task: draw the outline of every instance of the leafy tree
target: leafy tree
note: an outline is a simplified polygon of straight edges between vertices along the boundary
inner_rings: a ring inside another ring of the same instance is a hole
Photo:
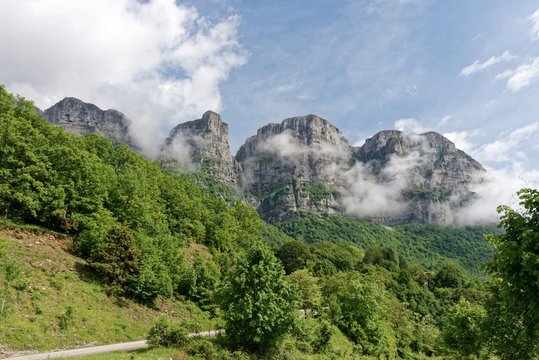
[[[301,269],[305,267],[307,262],[311,256],[309,248],[306,244],[300,241],[295,240],[284,243],[278,252],[278,257],[282,262],[285,270],[288,275],[295,271]]]
[[[308,269],[301,269],[303,270],[298,270],[289,275],[290,282],[295,286],[302,302],[301,309],[320,310],[321,305],[322,301],[322,296],[321,289],[318,283],[318,279],[309,273]]]
[[[354,273],[345,273],[334,276],[328,285],[326,292],[332,294],[330,305],[333,321],[347,336],[357,344],[363,354],[384,358],[392,359],[396,357],[397,351],[397,340],[391,326],[385,318],[388,309],[387,304],[387,296],[381,286],[376,282]]]
[[[152,347],[166,346],[173,347],[180,347],[188,342],[188,331],[184,327],[179,324],[173,323],[164,318],[159,318],[155,325],[150,329],[147,342]]]
[[[440,335],[443,346],[451,353],[455,353],[461,358],[475,357],[480,355],[482,348],[482,329],[483,323],[486,317],[486,310],[480,305],[471,303],[465,299],[461,298],[458,303],[452,306],[448,311],[443,321],[444,325]]]
[[[539,189],[522,189],[518,193],[522,210],[516,210],[506,206],[499,206],[498,211],[501,215],[500,225],[506,232],[502,234],[489,236],[489,240],[495,247],[494,258],[487,268],[493,278],[492,293],[491,299],[486,303],[489,317],[489,330],[494,350],[504,359],[520,358],[535,359],[539,358]]]
[[[434,275],[433,281],[433,286],[440,288],[456,288],[461,287],[465,284],[466,280],[465,274],[463,273],[462,269],[455,264],[450,262],[443,265],[441,269]]]
[[[283,336],[294,327],[298,314],[298,296],[293,287],[287,281],[282,266],[269,250],[262,248],[252,248],[238,265],[236,270],[229,275],[221,293],[221,306],[224,311],[224,318],[226,322],[225,330],[232,344],[236,346],[260,353],[264,353],[276,346]]]
[[[108,282],[113,285],[123,285],[133,276],[138,273],[140,265],[140,251],[136,245],[134,237],[128,229],[120,225],[116,225],[109,230],[104,240],[104,244],[94,251],[89,260],[89,265]]]

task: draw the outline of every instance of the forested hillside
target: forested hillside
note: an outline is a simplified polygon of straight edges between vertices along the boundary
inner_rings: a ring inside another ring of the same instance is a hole
[[[421,265],[426,269],[432,271],[438,270],[443,264],[449,261],[455,261],[471,275],[481,277],[486,274],[482,268],[492,258],[493,250],[484,237],[485,234],[499,233],[499,229],[492,227],[472,227],[460,228],[443,226],[431,224],[402,224],[391,227],[374,222],[357,220],[331,215],[322,215],[310,213],[303,213],[297,218],[275,224],[279,229],[291,236],[309,243],[325,240],[337,243],[346,242],[356,244],[365,249],[370,247],[383,246],[392,248],[404,257],[408,262]]]
[[[330,217],[320,218],[305,217],[295,222],[279,223],[279,228],[298,240],[293,240],[277,228],[263,223],[254,208],[239,201],[231,205],[199,188],[191,175],[170,173],[124,146],[113,146],[109,141],[95,135],[75,136],[49,124],[36,114],[33,103],[10,95],[2,88],[0,94],[0,208],[6,240],[0,240],[1,294],[4,305],[0,312],[0,333],[18,333],[32,320],[46,323],[45,317],[68,321],[80,313],[76,302],[61,315],[40,311],[37,305],[60,294],[57,290],[36,292],[34,281],[44,281],[31,266],[27,268],[16,231],[31,226],[46,234],[52,231],[65,239],[72,261],[79,261],[89,275],[78,278],[66,274],[61,285],[83,287],[79,281],[90,281],[97,285],[91,289],[120,303],[124,299],[152,309],[164,301],[185,309],[192,305],[198,318],[225,324],[226,336],[215,340],[187,340],[188,316],[176,316],[174,322],[159,320],[148,332],[152,346],[178,347],[178,351],[196,358],[355,359],[418,359],[436,356],[463,358],[487,357],[495,351],[505,359],[503,336],[491,337],[492,329],[511,329],[509,340],[527,344],[535,338],[533,324],[523,321],[524,331],[509,320],[514,312],[525,320],[531,302],[521,302],[518,307],[498,307],[531,282],[522,282],[517,292],[502,281],[508,271],[501,257],[495,256],[489,271],[497,276],[493,285],[468,276],[459,263],[471,274],[479,275],[477,263],[487,261],[493,254],[481,239],[482,229],[454,229],[403,224],[393,228]],[[53,347],[64,334],[61,326],[55,333],[39,327],[43,337],[39,345],[13,337],[0,338],[1,347],[31,349]],[[531,280],[536,266],[531,255],[522,260]],[[498,246],[517,232],[510,231],[491,237]],[[522,347],[533,359],[537,346]],[[490,285],[505,290],[499,293],[489,291]],[[501,322],[489,323],[496,313]],[[533,209],[530,224],[537,217]],[[526,217],[516,225],[524,227]],[[126,328],[122,336],[131,336]],[[79,329],[85,322],[76,321]]]

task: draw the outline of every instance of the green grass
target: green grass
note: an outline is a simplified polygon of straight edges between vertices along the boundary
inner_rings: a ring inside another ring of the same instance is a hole
[[[84,261],[67,252],[70,242],[68,237],[27,227],[23,228],[5,225],[0,230],[0,234],[6,245],[5,254],[0,260],[0,307],[3,302],[5,307],[0,315],[0,349],[17,350],[37,350],[42,351],[78,347],[90,344],[98,345],[144,339],[158,316],[165,316],[184,322],[194,330],[215,328],[220,326],[191,302],[158,299],[153,308],[122,298],[107,295],[105,287],[87,271]],[[6,266],[16,270],[17,275],[12,281],[6,282]]]

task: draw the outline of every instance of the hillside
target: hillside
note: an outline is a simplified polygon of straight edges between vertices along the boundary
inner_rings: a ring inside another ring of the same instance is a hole
[[[7,281],[5,270],[0,273],[2,311],[0,315],[0,355],[23,350],[49,350],[80,347],[92,344],[105,344],[145,339],[149,329],[158,317],[162,316],[191,325],[192,329],[207,329],[220,327],[219,323],[190,302],[162,299],[150,307],[127,298],[111,295],[109,290],[89,268],[85,260],[75,256],[67,251],[72,244],[70,237],[38,228],[0,223],[0,240],[6,244],[6,257],[0,260],[2,267],[9,265],[15,273],[13,279]]]
[[[3,297],[1,346],[17,349],[53,348],[59,346],[134,339],[147,333],[155,346],[175,347],[196,358],[283,358],[306,359],[356,358],[420,359],[435,356],[481,356],[487,347],[476,329],[483,329],[491,295],[478,267],[490,254],[481,234],[489,229],[458,229],[428,225],[399,225],[391,227],[374,222],[299,213],[301,217],[267,225],[251,204],[214,194],[199,183],[207,179],[166,169],[127,148],[93,134],[82,136],[69,134],[39,117],[32,103],[0,90],[0,210],[5,220],[1,235],[8,245],[0,244],[0,265]],[[190,341],[182,335],[194,324],[210,326],[222,322],[227,336],[217,341]],[[326,193],[306,182],[300,186],[322,196]],[[454,332],[464,318],[471,325]],[[163,312],[170,322],[156,321]],[[463,334],[456,341],[452,334]],[[473,340],[472,346],[460,344]],[[301,119],[290,123],[304,124]]]
[[[291,237],[310,243],[319,241],[344,242],[355,244],[365,249],[372,247],[380,246],[393,248],[410,263],[419,264],[429,271],[436,271],[444,264],[451,261],[455,261],[471,275],[485,277],[483,266],[492,259],[493,248],[485,239],[484,234],[500,233],[498,229],[493,227],[469,227],[463,228],[447,227],[431,224],[402,224],[391,227],[374,222],[355,220],[333,215],[320,215],[309,213],[304,213],[294,219],[277,223],[276,226]]]

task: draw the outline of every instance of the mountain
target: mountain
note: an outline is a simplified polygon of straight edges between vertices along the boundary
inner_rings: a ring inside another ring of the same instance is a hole
[[[238,165],[231,153],[228,138],[228,125],[223,122],[219,114],[208,110],[202,117],[203,118],[183,123],[178,125],[171,130],[162,148],[162,157],[169,158],[178,158],[178,153],[182,153],[180,160],[186,160],[205,167],[208,174],[215,179],[232,186],[237,186],[238,170]]]
[[[253,204],[265,220],[272,223],[292,219],[302,211],[374,219],[384,223],[396,223],[407,222],[449,224],[454,223],[454,213],[476,200],[476,195],[469,189],[482,181],[486,172],[480,163],[459,149],[450,141],[438,133],[408,134],[395,130],[383,130],[371,137],[360,147],[351,146],[340,130],[327,121],[315,115],[297,116],[263,126],[241,146],[235,157],[231,154],[228,136],[228,126],[217,113],[208,110],[201,118],[180,124],[173,128],[161,147],[161,165],[179,171],[195,171],[218,184],[224,184],[232,189],[244,191],[242,198]],[[130,120],[117,110],[104,110],[73,98],[67,98],[44,111],[43,116],[50,122],[61,126],[71,133],[80,134],[96,133],[105,136],[113,141],[134,147],[129,131]]]
[[[94,105],[72,97],[67,97],[44,111],[38,111],[38,113],[51,123],[62,127],[67,131],[74,134],[83,135],[94,133],[104,136],[116,144],[124,144],[136,150],[136,146],[129,134],[129,126],[131,122],[124,114],[116,110],[110,109],[105,111]]]
[[[342,214],[342,209],[338,201],[338,194],[335,190],[339,180],[330,170],[333,165],[347,163],[352,156],[352,148],[339,130],[327,121],[315,115],[284,119],[281,124],[269,124],[259,129],[256,135],[249,138],[237,153],[236,158],[241,166],[241,178],[243,187],[256,196],[259,201],[259,210],[263,218],[271,222],[279,221],[292,217],[295,212],[302,210],[326,213]]]
[[[421,134],[408,134],[395,130],[384,130],[367,139],[364,145],[355,149],[355,158],[360,162],[365,164],[380,183],[390,174],[400,176],[404,174],[406,178],[406,184],[402,189],[402,198],[406,203],[406,210],[394,219],[403,222],[449,223],[453,221],[452,214],[460,207],[464,206],[474,198],[474,194],[469,190],[469,186],[481,181],[486,172],[482,165],[464,152],[456,148],[455,144],[436,132],[428,132]]]

